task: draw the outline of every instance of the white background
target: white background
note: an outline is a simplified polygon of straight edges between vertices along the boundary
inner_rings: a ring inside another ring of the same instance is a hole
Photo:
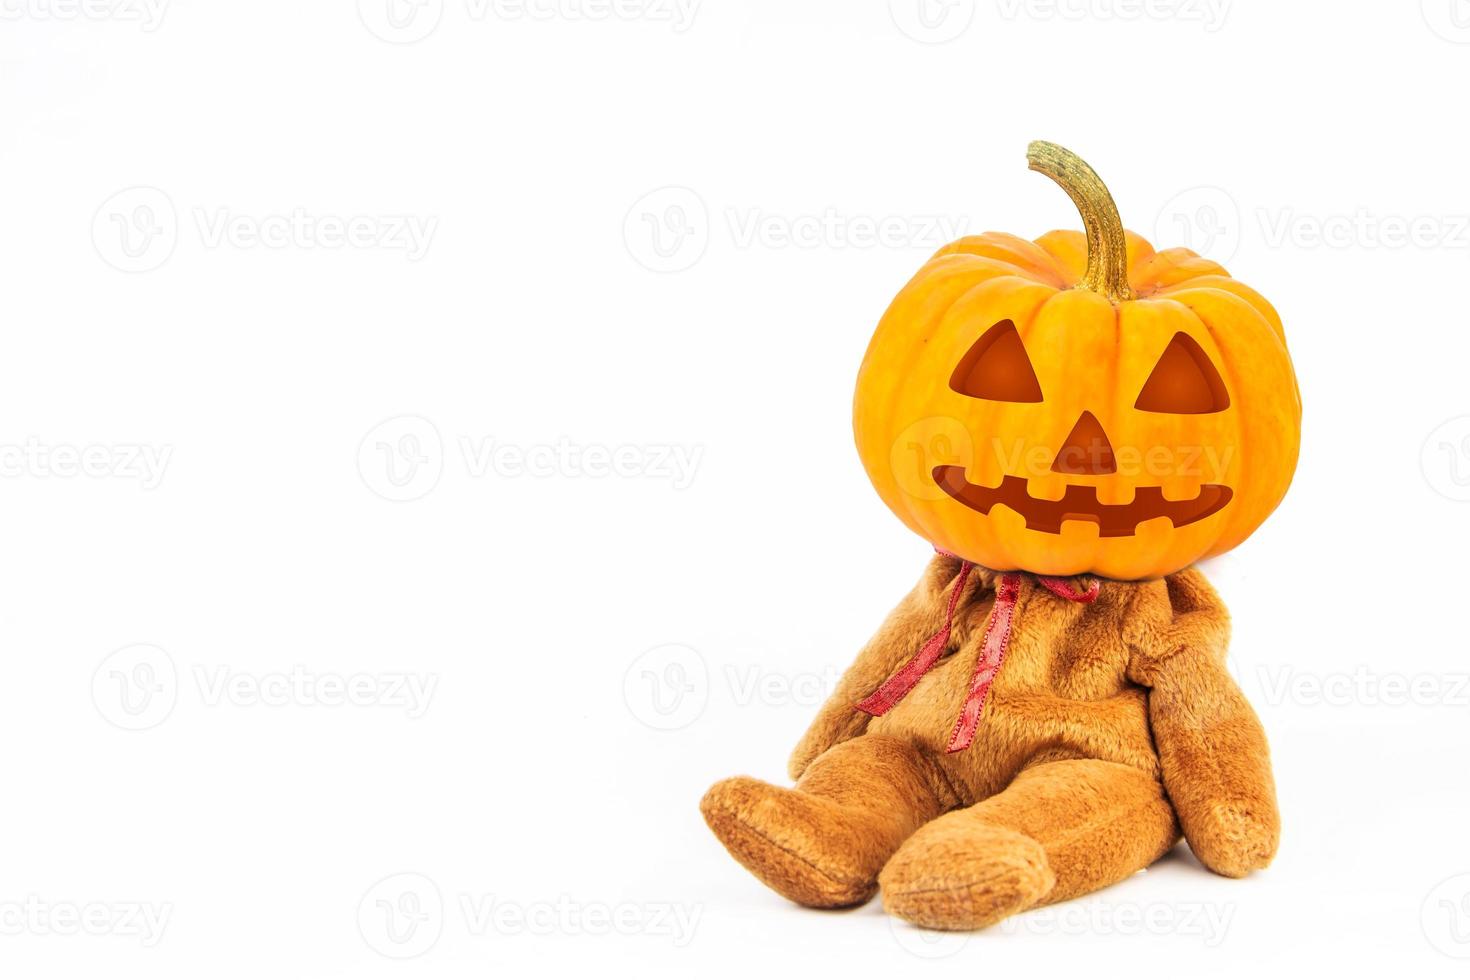
[[[1465,540],[1470,511],[1470,325],[1463,284],[1470,269],[1470,144],[1460,106],[1470,78],[1470,4],[1062,0],[896,0],[667,3],[442,0],[314,3],[4,0],[0,25],[0,371],[0,626],[3,630],[0,970],[6,977],[488,977],[557,968],[615,976],[751,976],[754,971],[1128,976],[1353,967],[1403,976],[1462,975],[1470,952]],[[1246,882],[1210,876],[1181,847],[1154,869],[1100,894],[966,938],[892,927],[879,906],[826,915],[788,905],[736,867],[702,825],[695,804],[710,781],[739,772],[783,780],[785,756],[839,670],[919,573],[929,550],[886,512],[863,478],[848,431],[851,386],[870,331],[893,293],[949,233],[1076,227],[1070,202],[1022,156],[1036,137],[1072,146],[1107,179],[1129,225],[1161,246],[1191,244],[1267,295],[1284,316],[1306,408],[1301,466],[1285,505],[1249,542],[1207,568],[1236,616],[1233,667],[1271,736],[1286,830],[1276,865]]]

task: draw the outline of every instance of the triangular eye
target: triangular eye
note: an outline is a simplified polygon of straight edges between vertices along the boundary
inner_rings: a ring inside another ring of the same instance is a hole
[[[1149,412],[1181,414],[1205,414],[1225,410],[1230,404],[1228,392],[1218,372],[1201,346],[1186,333],[1180,332],[1174,336],[1147,380],[1135,404],[1136,409]]]
[[[981,336],[959,362],[950,380],[950,387],[958,393],[972,397],[1013,402],[1040,402],[1044,400],[1040,386],[1013,321],[1007,319],[995,324]]]

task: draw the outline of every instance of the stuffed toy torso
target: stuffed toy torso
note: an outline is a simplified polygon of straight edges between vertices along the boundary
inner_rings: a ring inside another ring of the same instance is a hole
[[[1086,604],[1056,596],[1023,575],[1004,661],[994,681],[973,742],[982,748],[949,754],[945,748],[969,688],[995,595],[996,573],[979,569],[969,579],[957,607],[949,654],[943,657],[891,711],[866,723],[868,733],[906,736],[936,753],[951,783],[966,805],[999,792],[1026,765],[1063,759],[1096,759],[1133,766],[1158,779],[1159,769],[1149,730],[1145,689],[1128,677],[1134,654],[1129,641],[1147,642],[1142,629],[1128,629],[1146,617],[1158,621],[1170,618],[1165,581],[1140,583],[1100,582],[1096,599]],[[940,555],[933,560],[911,602],[918,634],[937,632],[961,562]]]

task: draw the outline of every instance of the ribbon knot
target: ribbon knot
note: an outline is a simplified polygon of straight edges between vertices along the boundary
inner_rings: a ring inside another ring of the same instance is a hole
[[[952,753],[964,750],[972,743],[991,686],[1000,670],[1009,645],[1021,583],[1021,573],[1003,573],[995,591],[995,599],[985,630],[967,696],[950,737],[946,752]],[[881,716],[893,708],[939,660],[951,636],[955,611],[960,597],[974,567],[973,563],[964,560],[953,584],[941,629],[928,639],[916,654],[877,689],[856,705],[857,709],[874,716]],[[1092,578],[1086,591],[1078,591],[1065,579],[1039,575],[1037,581],[1055,596],[1087,605],[1099,595],[1100,583]]]

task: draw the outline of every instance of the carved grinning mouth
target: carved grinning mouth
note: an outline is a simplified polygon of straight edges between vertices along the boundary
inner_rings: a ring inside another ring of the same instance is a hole
[[[1133,536],[1139,522],[1167,516],[1176,528],[1196,522],[1217,512],[1234,496],[1230,487],[1216,484],[1204,484],[1193,499],[1175,501],[1165,500],[1159,486],[1138,487],[1132,501],[1126,504],[1103,504],[1098,501],[1095,487],[1068,484],[1062,499],[1053,501],[1030,496],[1025,478],[1006,475],[998,488],[980,487],[968,482],[961,466],[939,465],[931,471],[935,482],[952,498],[980,513],[987,514],[997,504],[1006,506],[1025,518],[1027,529],[1059,535],[1063,521],[1087,521],[1098,525],[1101,537]]]

